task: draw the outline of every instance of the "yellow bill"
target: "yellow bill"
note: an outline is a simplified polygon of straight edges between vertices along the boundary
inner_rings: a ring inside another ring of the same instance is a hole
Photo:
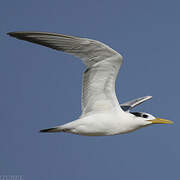
[[[173,122],[169,120],[158,118],[156,118],[152,120],[147,120],[151,122],[153,123],[151,124],[173,124]]]

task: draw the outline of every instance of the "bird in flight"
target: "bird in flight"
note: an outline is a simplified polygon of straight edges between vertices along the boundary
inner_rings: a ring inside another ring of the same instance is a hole
[[[165,119],[157,118],[150,114],[142,112],[130,112],[131,109],[145,101],[152,98],[151,96],[147,96],[135,99],[122,104],[118,102],[115,91],[115,81],[124,58],[117,52],[108,46],[98,41],[89,39],[53,33],[39,32],[10,32],[9,35],[16,38],[45,46],[53,49],[71,54],[81,59],[87,68],[83,74],[82,103],[82,114],[78,119],[68,123],[51,128],[40,130],[40,132],[64,132],[88,136],[101,136],[114,135],[131,132],[143,127],[153,124],[172,124],[173,122]]]

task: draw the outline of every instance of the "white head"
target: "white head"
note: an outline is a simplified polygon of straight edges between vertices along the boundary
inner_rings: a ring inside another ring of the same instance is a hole
[[[141,126],[144,126],[152,124],[173,124],[173,122],[169,120],[158,118],[157,118],[150,114],[143,112],[131,112],[131,115],[132,113],[139,122],[140,122]]]

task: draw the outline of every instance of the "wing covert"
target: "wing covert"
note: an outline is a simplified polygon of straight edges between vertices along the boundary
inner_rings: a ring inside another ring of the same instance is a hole
[[[122,62],[119,58],[109,61],[103,61],[94,65],[89,69],[86,70],[83,75],[83,79],[82,100],[82,113],[83,115],[93,111],[106,111],[114,109],[117,107],[120,108],[115,92],[115,83],[118,72]]]

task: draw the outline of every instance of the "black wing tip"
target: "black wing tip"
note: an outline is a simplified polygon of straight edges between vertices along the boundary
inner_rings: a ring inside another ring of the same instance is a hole
[[[8,32],[7,35],[12,36],[14,36],[15,32]]]
[[[17,31],[13,32],[9,32],[6,34],[12,37],[19,38],[19,39],[24,38],[31,34],[37,34],[41,32],[37,32],[33,31],[35,32],[31,31]]]
[[[70,39],[74,38],[73,39],[79,38],[81,37],[77,37],[63,34],[56,33],[52,32],[54,33],[45,32],[41,31],[42,32],[38,31],[17,31],[13,32],[8,32],[7,35],[18,38],[23,37],[24,37],[31,34],[42,35],[48,35],[61,37],[68,38],[72,38]]]
[[[25,32],[19,32],[21,31],[17,32],[19,31],[15,32],[9,32],[6,34],[12,37],[19,38],[24,36]]]

